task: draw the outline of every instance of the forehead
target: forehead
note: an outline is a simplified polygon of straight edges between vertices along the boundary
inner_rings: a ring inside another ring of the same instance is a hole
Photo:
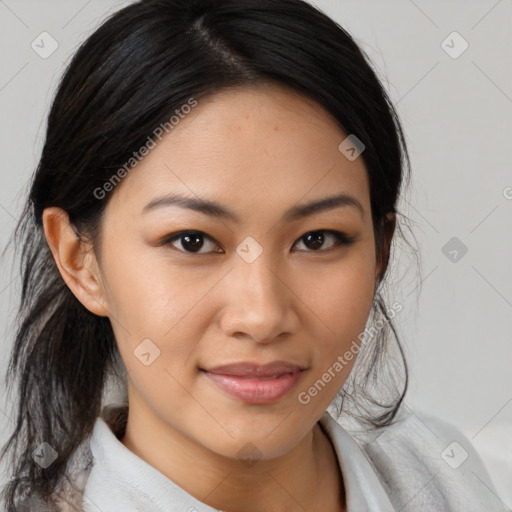
[[[222,91],[199,101],[190,113],[182,115],[172,130],[132,169],[115,189],[108,208],[129,210],[134,215],[139,215],[146,204],[162,194],[178,192],[193,197],[207,198],[229,205],[242,216],[283,211],[292,204],[342,192],[357,196],[366,211],[369,207],[369,194],[367,173],[362,156],[350,162],[339,150],[339,145],[348,136],[324,109],[312,100],[281,86],[266,85],[256,87]]]

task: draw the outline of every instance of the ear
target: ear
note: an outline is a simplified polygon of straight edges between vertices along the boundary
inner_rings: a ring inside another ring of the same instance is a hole
[[[393,212],[389,212],[383,220],[383,225],[381,229],[383,230],[383,237],[381,257],[378,259],[376,267],[376,275],[377,285],[379,284],[387,268],[389,261],[391,244],[396,225],[396,216]]]
[[[70,222],[67,212],[58,207],[48,207],[43,210],[43,223],[45,236],[61,275],[68,287],[81,303],[91,312],[100,316],[108,316],[104,291],[97,261],[91,244],[80,239]]]

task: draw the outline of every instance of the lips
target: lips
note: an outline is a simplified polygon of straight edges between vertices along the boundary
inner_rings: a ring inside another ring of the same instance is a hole
[[[274,361],[264,365],[260,365],[256,363],[246,362],[235,363],[227,365],[219,366],[205,370],[212,374],[227,375],[238,377],[272,377],[281,375],[287,373],[293,373],[305,369],[296,364],[284,361]]]
[[[284,361],[275,361],[264,365],[250,362],[242,362],[219,366],[202,371],[205,376],[219,389],[230,396],[247,403],[258,404],[267,404],[275,402],[289,393],[301,377],[305,368],[297,364]]]

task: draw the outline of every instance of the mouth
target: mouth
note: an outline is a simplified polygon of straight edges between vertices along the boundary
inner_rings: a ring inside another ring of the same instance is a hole
[[[257,404],[269,404],[277,401],[289,393],[297,384],[306,369],[296,364],[283,361],[276,361],[269,364],[263,365],[248,362],[238,363],[200,370],[217,389],[246,403]]]

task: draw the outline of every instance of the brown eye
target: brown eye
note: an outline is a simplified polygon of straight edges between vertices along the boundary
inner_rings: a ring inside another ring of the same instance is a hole
[[[200,231],[188,230],[175,233],[166,238],[162,244],[169,245],[184,253],[195,254],[206,254],[214,252],[219,253],[224,251],[214,249],[221,246],[211,237]],[[298,241],[303,243],[306,247],[306,252],[324,252],[335,248],[339,246],[346,246],[351,244],[355,241],[355,237],[349,237],[343,233],[332,230],[317,230],[308,232],[301,237]],[[212,250],[208,250],[208,244],[210,244]],[[201,250],[206,246],[206,250]]]
[[[218,246],[211,237],[199,231],[181,231],[183,232],[176,233],[167,238],[164,243],[166,245],[171,245],[175,247],[174,243],[178,240],[182,248],[177,249],[183,252],[204,254],[212,251],[200,251],[205,246],[205,242],[209,242],[214,246],[212,247]],[[221,251],[213,251],[217,253]]]
[[[311,251],[308,252],[320,252],[323,250],[327,250],[338,246],[349,245],[355,241],[354,237],[349,237],[343,233],[332,230],[314,230],[316,231],[311,231],[302,236],[299,240]],[[326,238],[329,239],[329,237],[335,241],[326,248],[324,246]]]

